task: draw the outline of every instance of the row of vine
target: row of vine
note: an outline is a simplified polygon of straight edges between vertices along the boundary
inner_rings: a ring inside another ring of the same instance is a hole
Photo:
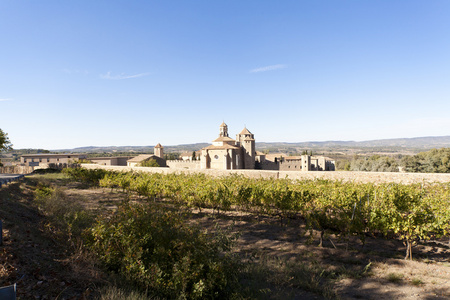
[[[393,183],[379,184],[367,184],[322,180],[311,180],[295,181],[287,179],[258,179],[235,175],[215,178],[202,174],[168,174],[125,172],[115,172],[98,169],[94,170],[77,168],[65,170],[69,175],[79,180],[83,180],[102,187],[121,189],[129,193],[133,192],[150,199],[165,198],[190,207],[212,208],[217,211],[235,209],[260,213],[277,215],[282,218],[295,217],[303,217],[309,229],[321,231],[321,242],[325,232],[329,229],[342,236],[357,235],[364,244],[366,234],[379,235],[402,239],[407,244],[406,257],[412,259],[412,247],[416,241],[447,236],[450,228],[450,184],[446,183],[405,185]]]

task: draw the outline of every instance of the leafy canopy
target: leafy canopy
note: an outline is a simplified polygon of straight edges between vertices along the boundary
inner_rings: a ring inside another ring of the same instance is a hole
[[[0,130],[0,152],[3,151],[7,151],[12,150],[12,145],[8,137],[8,134],[6,133],[1,129]]]

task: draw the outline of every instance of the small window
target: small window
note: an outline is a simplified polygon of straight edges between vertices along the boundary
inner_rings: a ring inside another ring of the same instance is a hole
[[[220,156],[216,155],[215,154],[214,159],[218,160],[216,159],[219,159],[219,157]]]

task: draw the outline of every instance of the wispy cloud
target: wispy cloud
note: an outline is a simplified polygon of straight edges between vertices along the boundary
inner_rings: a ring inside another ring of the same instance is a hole
[[[127,79],[138,78],[146,76],[150,74],[151,73],[141,73],[132,75],[128,75],[123,73],[116,75],[111,74],[111,72],[107,72],[106,74],[102,74],[101,73],[100,78],[110,80],[118,80]]]
[[[276,64],[278,65],[273,65],[257,68],[250,70],[249,73],[255,73],[271,71],[279,69],[283,69],[287,67],[287,65],[281,64]]]
[[[5,101],[11,101],[14,99],[8,98],[0,98],[0,102]]]

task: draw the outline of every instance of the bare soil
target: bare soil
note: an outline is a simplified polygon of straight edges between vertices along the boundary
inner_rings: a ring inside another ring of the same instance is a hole
[[[267,216],[237,211],[221,212],[204,209],[195,210],[191,221],[210,231],[217,230],[216,226],[238,234],[235,251],[248,266],[248,285],[261,289],[260,299],[322,299],[326,298],[349,299],[450,299],[450,249],[447,241],[421,242],[413,248],[414,261],[404,261],[405,247],[402,241],[377,237],[367,237],[364,246],[357,237],[339,237],[332,233],[326,233],[323,247],[319,247],[319,233],[306,231],[302,219],[281,220],[275,216]],[[3,244],[0,248],[0,287],[17,282],[19,299],[96,299],[99,288],[105,281],[105,275],[87,258],[61,244],[57,237],[50,234],[44,218],[32,206],[32,188],[23,183],[15,183],[2,188],[0,192],[0,217],[3,221]],[[63,184],[68,199],[81,199],[86,208],[96,210],[100,213],[114,208],[128,195],[116,190],[86,188],[76,184]],[[131,195],[134,201],[144,200]]]

